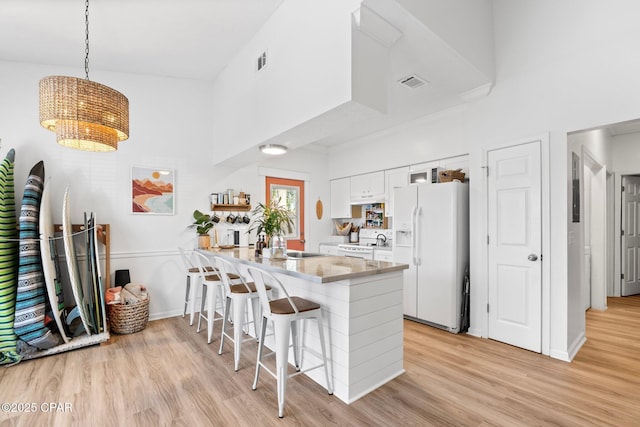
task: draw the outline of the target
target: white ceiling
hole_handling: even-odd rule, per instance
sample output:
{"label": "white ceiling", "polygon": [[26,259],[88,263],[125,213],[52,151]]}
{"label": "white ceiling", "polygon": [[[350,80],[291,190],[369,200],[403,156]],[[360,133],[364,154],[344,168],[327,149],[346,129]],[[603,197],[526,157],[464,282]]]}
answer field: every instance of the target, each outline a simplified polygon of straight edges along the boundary
{"label": "white ceiling", "polygon": [[[206,80],[213,80],[240,48],[246,44],[284,0],[91,0],[89,14],[90,52],[90,77],[92,69]],[[84,76],[85,1],[81,0],[0,0],[0,60],[77,67],[79,77]]]}

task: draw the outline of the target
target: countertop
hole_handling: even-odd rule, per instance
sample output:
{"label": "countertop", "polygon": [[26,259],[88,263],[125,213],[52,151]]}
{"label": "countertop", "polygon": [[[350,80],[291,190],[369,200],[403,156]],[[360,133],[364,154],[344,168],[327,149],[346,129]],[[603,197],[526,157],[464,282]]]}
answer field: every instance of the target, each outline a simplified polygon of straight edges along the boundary
{"label": "countertop", "polygon": [[328,255],[306,258],[292,258],[284,260],[278,260],[260,257],[256,258],[254,248],[241,248],[227,249],[211,248],[207,250],[200,250],[203,254],[218,255],[227,258],[232,258],[246,264],[254,264],[269,271],[290,275],[314,282],[325,283],[399,271],[409,268],[408,264],[402,264],[373,260],[367,260],[358,258]]}

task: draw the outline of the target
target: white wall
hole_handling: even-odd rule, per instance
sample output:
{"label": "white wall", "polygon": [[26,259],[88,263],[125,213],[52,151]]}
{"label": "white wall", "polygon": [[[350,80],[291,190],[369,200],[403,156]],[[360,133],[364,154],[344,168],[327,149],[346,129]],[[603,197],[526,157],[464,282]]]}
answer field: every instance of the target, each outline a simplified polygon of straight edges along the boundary
{"label": "white wall", "polygon": [[[573,133],[567,136],[569,151],[567,161],[568,178],[567,201],[568,214],[567,218],[568,236],[567,242],[568,260],[567,282],[568,302],[567,312],[569,329],[568,335],[574,337],[585,336],[586,330],[585,311],[582,302],[587,297],[582,294],[585,268],[585,261],[584,254],[586,241],[590,241],[590,228],[583,225],[590,224],[589,217],[591,206],[591,171],[588,175],[589,181],[584,181],[587,174],[584,166],[584,155],[590,156],[593,160],[609,169],[612,162],[612,151],[609,134],[606,130],[597,129],[588,131]],[[581,215],[580,222],[574,223],[572,219],[571,174],[571,153],[576,153],[581,161],[578,167],[581,185]],[[591,304],[595,307],[601,307],[600,301],[592,301]],[[602,286],[605,291],[605,283],[591,285],[594,286]]]}
{"label": "white wall", "polygon": [[[425,118],[389,131],[359,140],[348,149],[342,149],[330,154],[331,178],[394,166],[413,163],[412,158],[439,158],[469,153],[471,175],[481,177],[482,148],[547,133],[550,137],[550,178],[551,242],[550,253],[544,254],[545,264],[549,266],[551,278],[549,328],[549,354],[562,359],[570,359],[577,350],[579,337],[568,307],[581,302],[570,301],[567,270],[568,162],[567,133],[640,117],[640,87],[637,83],[637,76],[640,71],[640,56],[634,54],[640,31],[635,18],[640,12],[640,4],[630,0],[610,2],[568,0],[561,2],[551,0],[514,2],[507,0],[495,0],[494,5],[496,64],[496,84],[490,95],[467,106],[433,118]],[[486,266],[486,238],[483,233],[485,221],[483,212],[484,188],[482,180],[470,180],[471,215],[471,266],[472,312],[471,327],[474,333],[486,335],[485,307],[487,299]],[[346,160],[359,155],[363,160],[353,169]]]}
{"label": "white wall", "polygon": [[617,173],[640,173],[640,165],[638,161],[640,154],[640,133],[632,133],[611,137],[612,151],[612,169]]}
{"label": "white wall", "polygon": [[619,279],[621,274],[621,238],[619,230],[622,228],[621,221],[621,202],[622,198],[621,189],[623,175],[635,175],[640,174],[640,165],[637,160],[640,154],[640,133],[632,133],[611,137],[613,170],[615,175],[614,184],[614,199],[615,207],[614,216],[615,220],[614,229],[614,249],[615,253],[614,260],[614,282],[611,291],[612,296],[621,296],[621,280]]}
{"label": "white wall", "polygon": [[[330,188],[328,174],[328,156],[323,153],[302,148],[297,150],[293,150],[282,156],[277,156],[243,168],[237,169],[217,167],[213,178],[209,185],[216,191],[224,191],[228,188],[245,191],[251,195],[251,202],[254,208],[257,202],[264,202],[265,198],[265,169],[272,176],[305,180],[305,251],[317,251],[319,242],[326,241],[327,236],[331,234],[332,226],[329,209],[330,197]],[[321,220],[316,217],[315,208],[318,198],[323,202],[324,212]],[[255,234],[251,233],[250,243],[255,242]]]}
{"label": "white wall", "polygon": [[[177,255],[177,245],[184,241],[193,242],[193,232],[186,232],[185,227],[192,222],[191,213],[208,199],[212,172],[210,156],[201,154],[211,150],[208,137],[211,112],[210,85],[202,82],[128,74],[109,73],[92,70],[92,79],[117,89],[128,97],[130,104],[130,139],[121,143],[116,153],[89,153],[61,147],[55,141],[55,134],[40,127],[38,116],[38,82],[42,77],[53,74],[78,75],[82,70],[0,62],[0,137],[2,141],[0,156],[4,156],[11,147],[16,149],[15,177],[16,197],[20,202],[28,171],[39,160],[44,160],[46,176],[52,180],[52,207],[56,224],[61,222],[62,197],[66,186],[71,185],[72,222],[82,222],[84,211],[95,211],[99,223],[111,223],[112,273],[117,269],[130,269],[132,281],[147,284],[151,293],[151,317],[157,317],[179,313],[184,283]],[[176,216],[131,215],[130,170],[131,165],[171,168],[176,172]]]}
{"label": "white wall", "polygon": [[[193,209],[208,210],[209,194],[232,188],[253,194],[252,204],[264,199],[263,179],[257,174],[260,166],[307,173],[310,180],[306,185],[306,209],[307,249],[315,251],[323,236],[331,233],[331,223],[328,217],[329,187],[326,154],[303,149],[239,169],[213,167],[210,154],[216,151],[210,137],[211,109],[211,84],[205,82],[128,74],[109,73],[92,70],[92,79],[117,89],[128,97],[130,104],[130,139],[121,143],[116,153],[90,153],[64,148],[56,144],[54,134],[42,128],[38,120],[38,81],[44,76],[53,74],[76,75],[79,70],[4,62],[0,62],[0,138],[2,142],[0,156],[4,156],[10,148],[16,148],[15,184],[17,201],[21,201],[24,184],[29,170],[39,160],[44,160],[46,176],[52,179],[54,222],[61,223],[62,198],[66,185],[71,184],[72,221],[81,223],[84,211],[94,211],[100,223],[111,223],[111,277],[116,269],[130,269],[132,281],[148,285],[151,293],[150,317],[157,318],[175,315],[182,312],[184,280],[176,246],[194,247],[196,243],[195,232],[185,229],[192,221]],[[167,216],[130,215],[130,169],[131,165],[170,168],[176,171],[176,214]],[[321,221],[315,217],[315,203],[319,197],[325,204],[325,215]]]}
{"label": "white wall", "polygon": [[[351,12],[358,8],[361,0],[335,0],[319,2],[312,0],[298,0],[284,2],[245,48],[241,50],[215,80],[213,98],[213,131],[216,158],[223,160],[277,136],[309,120],[351,100]],[[268,66],[260,72],[255,71],[256,58],[265,50],[268,55]]]}

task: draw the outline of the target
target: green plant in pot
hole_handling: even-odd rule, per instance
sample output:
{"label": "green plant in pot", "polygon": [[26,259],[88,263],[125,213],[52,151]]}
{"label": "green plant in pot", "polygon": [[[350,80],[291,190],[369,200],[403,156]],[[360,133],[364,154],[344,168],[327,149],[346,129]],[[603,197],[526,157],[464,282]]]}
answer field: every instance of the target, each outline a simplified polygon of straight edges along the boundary
{"label": "green plant in pot", "polygon": [[195,210],[193,213],[194,222],[188,227],[195,228],[198,235],[198,247],[201,249],[207,249],[211,247],[210,237],[209,233],[215,224],[211,215],[205,214],[198,210]]}
{"label": "green plant in pot", "polygon": [[269,204],[258,203],[252,211],[252,225],[249,230],[249,232],[256,230],[256,234],[265,233],[268,246],[270,248],[272,257],[283,258],[286,256],[286,247],[285,234],[293,232],[294,220],[294,213],[284,206],[280,204],[280,198],[271,199]]}

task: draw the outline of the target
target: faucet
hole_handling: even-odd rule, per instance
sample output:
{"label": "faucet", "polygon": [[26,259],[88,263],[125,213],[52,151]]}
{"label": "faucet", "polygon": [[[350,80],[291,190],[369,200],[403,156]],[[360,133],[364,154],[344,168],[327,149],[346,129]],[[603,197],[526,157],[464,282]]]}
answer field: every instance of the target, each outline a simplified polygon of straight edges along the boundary
{"label": "faucet", "polygon": [[383,234],[377,234],[376,239],[376,246],[385,246],[387,239],[387,237]]}

